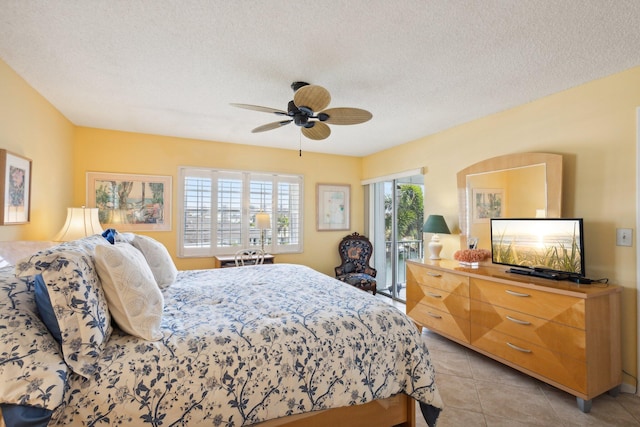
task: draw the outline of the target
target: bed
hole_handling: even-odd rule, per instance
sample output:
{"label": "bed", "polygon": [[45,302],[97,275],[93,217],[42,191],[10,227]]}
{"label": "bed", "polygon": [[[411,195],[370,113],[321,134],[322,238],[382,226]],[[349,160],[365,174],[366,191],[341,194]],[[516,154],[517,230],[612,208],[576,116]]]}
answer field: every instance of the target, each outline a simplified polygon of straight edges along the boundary
{"label": "bed", "polygon": [[7,427],[18,425],[27,417],[34,417],[42,425],[110,425],[114,424],[180,426],[312,426],[316,425],[415,426],[416,401],[429,425],[435,425],[442,403],[435,384],[433,366],[416,327],[404,313],[367,293],[301,265],[279,264],[223,269],[177,271],[166,249],[151,238],[130,233],[116,234],[109,239],[98,235],[44,249],[15,262],[15,266],[0,267],[0,405]]}

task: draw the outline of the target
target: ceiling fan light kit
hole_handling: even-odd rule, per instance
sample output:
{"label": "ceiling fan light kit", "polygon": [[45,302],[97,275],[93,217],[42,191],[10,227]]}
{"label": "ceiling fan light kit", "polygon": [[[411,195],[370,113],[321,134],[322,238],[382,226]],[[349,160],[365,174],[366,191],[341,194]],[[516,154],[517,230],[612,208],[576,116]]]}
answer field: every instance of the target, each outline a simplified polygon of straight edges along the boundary
{"label": "ceiling fan light kit", "polygon": [[362,109],[345,107],[326,109],[331,101],[331,96],[326,88],[316,85],[311,85],[305,82],[292,82],[291,87],[294,91],[294,99],[288,102],[287,111],[248,104],[242,104],[232,103],[231,106],[291,117],[289,119],[271,123],[260,126],[252,130],[253,133],[263,132],[281,127],[292,122],[301,128],[302,134],[309,139],[318,140],[326,139],[332,133],[328,124],[337,125],[351,125],[363,123],[371,119],[373,115],[368,111]]}

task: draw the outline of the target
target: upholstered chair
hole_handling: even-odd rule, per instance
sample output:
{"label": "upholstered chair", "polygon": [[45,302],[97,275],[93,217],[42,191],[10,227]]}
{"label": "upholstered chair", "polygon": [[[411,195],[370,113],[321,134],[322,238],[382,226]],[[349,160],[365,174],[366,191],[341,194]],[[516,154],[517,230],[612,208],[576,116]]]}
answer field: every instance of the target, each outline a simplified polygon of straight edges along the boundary
{"label": "upholstered chair", "polygon": [[375,296],[376,293],[376,282],[375,278],[377,271],[369,265],[369,261],[372,254],[373,248],[371,243],[367,237],[355,232],[353,234],[345,236],[339,244],[338,249],[342,262],[340,266],[335,267],[336,278],[366,291],[372,291]]}

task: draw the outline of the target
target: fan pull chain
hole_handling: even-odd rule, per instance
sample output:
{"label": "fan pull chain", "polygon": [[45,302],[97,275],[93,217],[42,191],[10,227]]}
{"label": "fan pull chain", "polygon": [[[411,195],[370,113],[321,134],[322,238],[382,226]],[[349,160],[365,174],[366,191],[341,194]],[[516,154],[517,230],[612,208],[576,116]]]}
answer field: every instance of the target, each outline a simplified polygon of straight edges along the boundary
{"label": "fan pull chain", "polygon": [[299,137],[299,157],[302,157],[301,142],[302,130],[300,130]]}

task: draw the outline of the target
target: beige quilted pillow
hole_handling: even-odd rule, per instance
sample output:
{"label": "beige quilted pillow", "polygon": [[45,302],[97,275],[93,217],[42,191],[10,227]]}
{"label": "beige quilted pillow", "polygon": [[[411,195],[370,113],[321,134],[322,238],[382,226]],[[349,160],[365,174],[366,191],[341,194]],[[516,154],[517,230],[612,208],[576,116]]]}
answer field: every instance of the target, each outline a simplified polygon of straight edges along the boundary
{"label": "beige quilted pillow", "polygon": [[161,289],[165,289],[175,282],[178,271],[166,247],[159,242],[147,236],[136,234],[131,242],[132,245],[142,252],[149,266],[158,285]]}
{"label": "beige quilted pillow", "polygon": [[95,260],[96,268],[101,281],[111,315],[121,329],[130,334],[148,340],[156,341],[162,338],[161,324],[164,301],[150,268],[141,252],[131,245],[124,243],[119,243],[114,245],[96,246]]}

